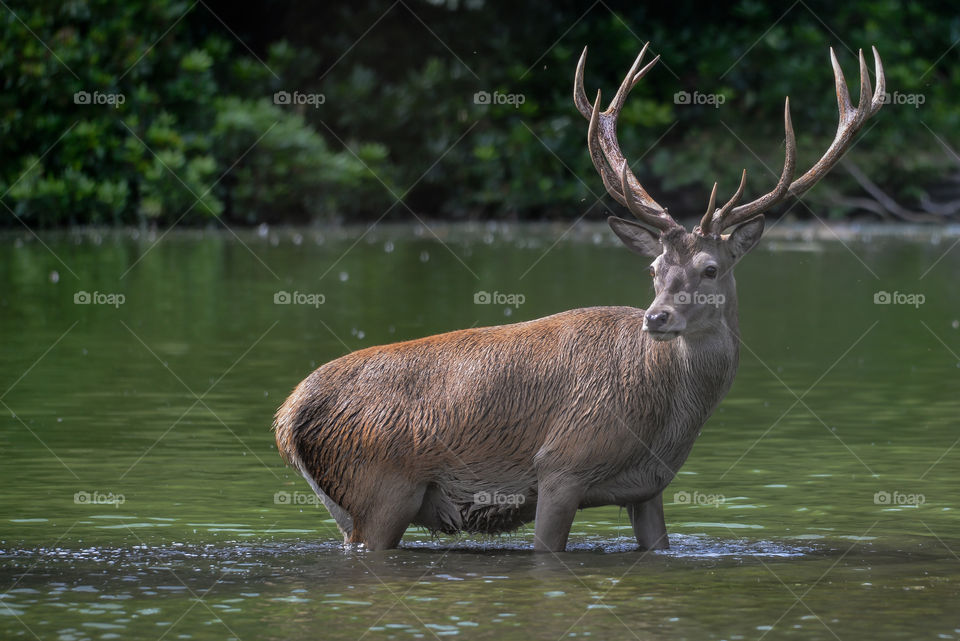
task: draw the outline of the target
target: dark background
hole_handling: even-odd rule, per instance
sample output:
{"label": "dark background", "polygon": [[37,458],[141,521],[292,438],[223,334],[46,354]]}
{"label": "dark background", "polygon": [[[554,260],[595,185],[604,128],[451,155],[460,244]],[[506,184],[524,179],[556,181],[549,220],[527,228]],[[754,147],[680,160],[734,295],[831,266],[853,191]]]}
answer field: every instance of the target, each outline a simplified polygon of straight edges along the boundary
{"label": "dark background", "polygon": [[[3,225],[39,227],[86,224],[204,225],[214,216],[238,224],[407,220],[416,214],[436,218],[600,219],[610,202],[588,159],[585,124],[571,102],[573,74],[582,46],[590,45],[585,81],[590,98],[601,87],[606,104],[645,41],[663,59],[633,92],[621,117],[620,143],[644,185],[676,215],[700,215],[715,179],[723,200],[735,189],[741,167],[748,168],[747,199],[771,189],[783,161],[783,96],[790,95],[802,172],[826,149],[836,130],[837,114],[828,49],[834,47],[857,100],[857,48],[864,48],[872,76],[871,44],[881,51],[892,101],[871,120],[844,162],[801,203],[788,202],[773,213],[796,217],[946,221],[960,213],[957,153],[960,17],[951,4],[860,0],[849,2],[622,2],[360,1],[353,2],[97,1],[53,2],[9,2],[0,9],[0,138],[0,199]],[[277,91],[324,95],[320,105],[274,104]],[[475,104],[479,91],[522,96],[522,104]],[[77,104],[75,93],[122,95],[122,104]],[[679,91],[722,97],[723,104],[676,104]]]}

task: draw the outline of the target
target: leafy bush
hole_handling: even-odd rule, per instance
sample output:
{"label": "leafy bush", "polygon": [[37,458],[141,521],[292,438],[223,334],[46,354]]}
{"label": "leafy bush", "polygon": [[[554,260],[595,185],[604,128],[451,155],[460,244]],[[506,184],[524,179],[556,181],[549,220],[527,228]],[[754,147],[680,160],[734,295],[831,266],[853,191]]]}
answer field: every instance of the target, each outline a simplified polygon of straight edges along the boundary
{"label": "leafy bush", "polygon": [[[27,224],[202,224],[216,216],[237,223],[409,217],[409,212],[448,217],[580,217],[603,191],[585,150],[586,124],[570,101],[573,70],[582,45],[591,44],[587,65],[587,92],[601,88],[608,101],[644,39],[664,61],[634,90],[621,118],[620,143],[648,187],[677,213],[699,214],[713,180],[719,180],[721,197],[734,189],[741,167],[748,168],[747,198],[769,189],[782,161],[782,99],[790,94],[801,165],[812,163],[832,139],[837,119],[826,47],[834,45],[856,99],[856,63],[849,46],[877,45],[884,59],[890,94],[922,96],[923,105],[889,103],[847,157],[893,196],[910,205],[953,181],[959,124],[960,67],[950,63],[960,17],[949,5],[904,4],[894,0],[810,1],[788,7],[751,0],[713,4],[684,0],[667,4],[608,1],[585,12],[579,2],[512,3],[507,12],[491,0],[463,2],[357,0],[351,3],[250,3],[130,0],[11,0],[0,16],[0,137],[0,193],[3,203]],[[810,195],[819,216],[850,214],[850,201],[824,199],[831,193],[864,193],[850,175],[840,169]],[[723,106],[675,104],[678,90],[724,95]],[[272,104],[277,91],[324,95],[322,104]],[[473,97],[478,91],[522,96],[522,102],[477,105]],[[803,205],[792,213],[809,216]]]}
{"label": "leafy bush", "polygon": [[[250,56],[238,56],[239,44],[211,32],[198,5],[172,1],[115,3],[103,0],[80,0],[63,4],[51,2],[15,3],[0,18],[0,66],[5,90],[0,97],[0,132],[9,151],[0,160],[0,194],[11,211],[30,225],[154,223],[164,225],[197,223],[218,216],[246,223],[304,220],[385,208],[390,200],[371,170],[389,183],[392,174],[383,144],[354,142],[356,157],[347,150],[332,152],[324,139],[300,114],[281,109],[264,98],[272,93],[269,70]],[[271,65],[303,68],[309,52],[280,42],[270,48]]]}
{"label": "leafy bush", "polygon": [[223,192],[237,218],[247,223],[309,220],[367,211],[384,206],[386,190],[373,175],[389,175],[389,168],[382,166],[387,154],[383,145],[371,144],[360,145],[353,154],[349,150],[333,153],[319,134],[307,125],[300,114],[288,111],[266,100],[246,100],[230,97],[219,102],[213,134],[216,141],[215,152],[221,166],[234,166],[224,181]]}

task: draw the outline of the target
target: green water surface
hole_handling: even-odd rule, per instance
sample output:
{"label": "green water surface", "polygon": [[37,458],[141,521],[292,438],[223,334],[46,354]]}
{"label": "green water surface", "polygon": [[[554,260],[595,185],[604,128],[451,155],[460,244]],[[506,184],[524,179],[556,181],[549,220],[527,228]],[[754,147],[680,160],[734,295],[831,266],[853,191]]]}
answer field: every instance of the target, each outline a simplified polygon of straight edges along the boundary
{"label": "green water surface", "polygon": [[[531,529],[495,539],[443,538],[411,528],[401,550],[379,553],[343,549],[330,516],[313,498],[305,482],[279,460],[270,429],[272,414],[292,388],[317,365],[358,348],[466,327],[521,321],[576,307],[620,304],[644,306],[653,298],[644,260],[619,247],[601,226],[379,226],[373,229],[212,231],[7,233],[0,245],[0,639],[412,639],[457,636],[474,639],[960,639],[960,384],[960,235],[940,230],[899,237],[869,229],[841,233],[774,230],[737,269],[743,344],[738,379],[665,496],[671,551],[637,553],[626,515],[613,506],[579,513],[566,554],[533,555]],[[478,292],[514,295],[512,304],[475,304]]]}

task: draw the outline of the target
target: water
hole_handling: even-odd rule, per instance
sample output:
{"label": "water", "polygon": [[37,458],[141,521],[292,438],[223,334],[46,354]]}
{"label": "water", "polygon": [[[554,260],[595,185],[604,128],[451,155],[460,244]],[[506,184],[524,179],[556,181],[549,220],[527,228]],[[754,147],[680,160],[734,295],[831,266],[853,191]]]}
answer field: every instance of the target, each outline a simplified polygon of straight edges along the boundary
{"label": "water", "polygon": [[[280,463],[269,427],[274,409],[312,368],[349,350],[459,328],[529,319],[575,307],[604,304],[644,305],[652,298],[643,260],[617,247],[602,227],[557,225],[358,229],[148,233],[144,232],[10,233],[0,237],[0,413],[0,638],[83,639],[138,638],[399,639],[453,636],[484,639],[571,638],[709,639],[960,638],[959,432],[960,314],[956,284],[960,261],[956,233],[913,231],[906,240],[868,230],[832,233],[777,229],[737,269],[744,345],[738,379],[665,496],[671,551],[635,552],[627,516],[614,507],[580,512],[566,554],[533,556],[531,529],[496,538],[434,538],[411,528],[400,551],[373,553],[341,549],[333,522],[299,476]],[[473,303],[480,291],[523,295],[523,305]],[[924,295],[923,304],[874,304],[881,291]],[[278,291],[303,304],[274,304]],[[92,304],[75,304],[77,292],[89,292]]]}

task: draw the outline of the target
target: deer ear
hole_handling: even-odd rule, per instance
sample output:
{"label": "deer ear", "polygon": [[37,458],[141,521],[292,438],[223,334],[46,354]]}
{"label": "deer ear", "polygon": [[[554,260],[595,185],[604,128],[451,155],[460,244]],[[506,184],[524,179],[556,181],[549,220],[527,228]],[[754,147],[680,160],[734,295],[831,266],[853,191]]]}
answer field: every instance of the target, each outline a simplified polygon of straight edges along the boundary
{"label": "deer ear", "polygon": [[764,228],[764,215],[758,215],[735,228],[726,238],[727,244],[735,259],[739,260],[743,256],[754,248],[761,238]]}
{"label": "deer ear", "polygon": [[608,224],[621,241],[632,251],[647,257],[654,258],[663,253],[663,248],[657,235],[642,225],[631,221],[612,216],[608,220]]}

